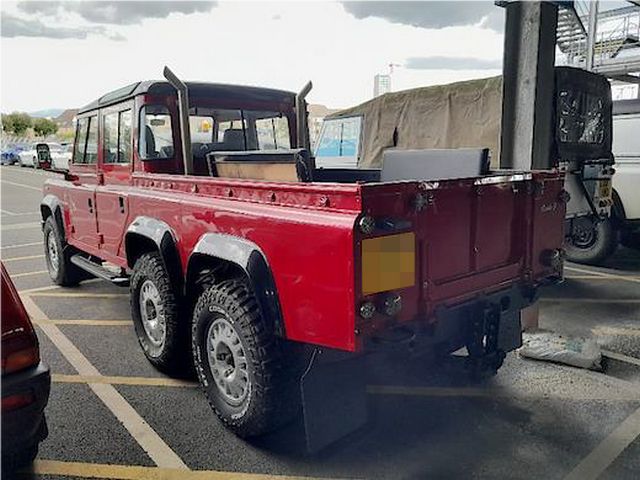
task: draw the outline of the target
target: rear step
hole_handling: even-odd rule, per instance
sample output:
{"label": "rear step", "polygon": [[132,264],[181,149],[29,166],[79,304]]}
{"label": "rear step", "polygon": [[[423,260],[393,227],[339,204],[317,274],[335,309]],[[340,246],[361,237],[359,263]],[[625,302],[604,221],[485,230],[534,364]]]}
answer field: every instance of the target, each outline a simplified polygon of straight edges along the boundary
{"label": "rear step", "polygon": [[125,287],[129,286],[129,277],[120,275],[101,266],[78,254],[77,254],[70,257],[70,262],[94,276],[111,282],[115,285]]}

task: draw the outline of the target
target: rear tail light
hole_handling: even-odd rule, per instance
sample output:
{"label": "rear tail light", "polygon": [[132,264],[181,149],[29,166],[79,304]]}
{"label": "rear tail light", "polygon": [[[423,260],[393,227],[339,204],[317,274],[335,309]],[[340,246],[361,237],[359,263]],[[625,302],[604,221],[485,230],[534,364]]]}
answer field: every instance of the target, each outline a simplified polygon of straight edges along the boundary
{"label": "rear tail light", "polygon": [[38,341],[29,317],[3,264],[1,270],[1,340],[2,344],[1,361],[2,375],[19,371],[37,364],[40,360]]}

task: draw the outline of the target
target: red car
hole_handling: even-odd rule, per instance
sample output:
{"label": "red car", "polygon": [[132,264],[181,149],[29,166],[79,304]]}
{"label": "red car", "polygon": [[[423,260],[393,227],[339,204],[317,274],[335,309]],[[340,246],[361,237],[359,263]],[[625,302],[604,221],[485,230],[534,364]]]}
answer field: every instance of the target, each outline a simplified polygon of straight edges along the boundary
{"label": "red car", "polygon": [[32,462],[37,454],[39,443],[46,438],[48,433],[44,410],[48,401],[51,383],[49,369],[41,360],[38,341],[32,323],[3,264],[1,270],[2,312],[1,323],[2,402],[2,472],[9,472]]}

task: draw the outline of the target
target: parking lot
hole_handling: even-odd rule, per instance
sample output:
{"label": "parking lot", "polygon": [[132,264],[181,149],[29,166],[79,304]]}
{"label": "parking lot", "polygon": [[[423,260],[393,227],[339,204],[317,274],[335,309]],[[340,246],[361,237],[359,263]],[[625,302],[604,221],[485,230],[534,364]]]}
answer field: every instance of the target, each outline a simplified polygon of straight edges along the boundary
{"label": "parking lot", "polygon": [[193,380],[168,378],[149,365],[138,345],[129,314],[128,291],[97,280],[88,281],[73,289],[55,287],[49,280],[42,251],[39,208],[41,184],[50,173],[11,166],[1,168],[2,204],[1,255],[36,325],[43,357],[51,367],[53,382],[47,413],[49,436],[42,444],[32,473],[23,473],[24,478],[188,479],[193,478],[248,479],[272,477],[357,478],[509,478],[636,479],[640,471],[640,251],[621,248],[604,268],[567,264],[565,283],[544,290],[540,304],[542,327],[568,334],[596,336],[607,356],[605,373],[525,360],[512,353],[497,376],[485,385],[473,385],[452,374],[438,373],[432,365],[389,361],[372,368],[368,382],[370,420],[367,426],[317,455],[305,455],[300,424],[248,444],[222,428]]}

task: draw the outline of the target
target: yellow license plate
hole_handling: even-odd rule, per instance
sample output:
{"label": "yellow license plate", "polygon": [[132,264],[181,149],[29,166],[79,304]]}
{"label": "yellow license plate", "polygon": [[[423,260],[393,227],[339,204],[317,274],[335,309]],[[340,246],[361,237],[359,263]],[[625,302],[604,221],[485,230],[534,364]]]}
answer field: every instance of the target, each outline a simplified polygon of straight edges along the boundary
{"label": "yellow license plate", "polygon": [[599,198],[602,199],[609,199],[611,196],[611,181],[609,180],[601,180],[599,183]]}
{"label": "yellow license plate", "polygon": [[413,232],[398,234],[362,240],[362,293],[365,295],[413,286],[415,282],[415,236]]}

